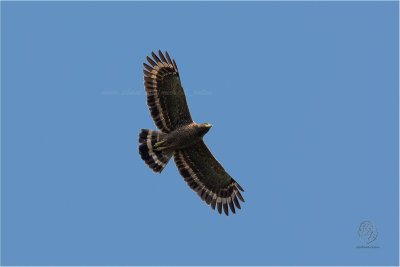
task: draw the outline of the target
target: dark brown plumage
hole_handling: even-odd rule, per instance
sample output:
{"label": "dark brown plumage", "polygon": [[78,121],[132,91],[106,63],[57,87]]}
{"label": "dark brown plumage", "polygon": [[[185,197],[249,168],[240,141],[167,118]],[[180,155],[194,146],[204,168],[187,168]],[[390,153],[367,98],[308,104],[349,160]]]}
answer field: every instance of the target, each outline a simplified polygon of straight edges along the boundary
{"label": "dark brown plumage", "polygon": [[173,155],[176,166],[190,188],[195,191],[206,204],[217,210],[221,215],[222,211],[228,216],[230,211],[236,213],[235,207],[241,209],[238,198],[243,202],[245,201],[239,191],[244,191],[240,185],[226,172],[220,163],[216,160],[203,141],[203,136],[210,130],[211,125],[207,123],[197,124],[192,120],[181,83],[177,66],[175,60],[172,60],[166,51],[165,55],[159,51],[158,56],[152,51],[152,58],[146,57],[149,64],[143,63],[144,69],[144,82],[150,113],[156,125],[161,131],[148,130],[142,129],[139,135],[139,153],[147,165],[155,172],[161,173]]}

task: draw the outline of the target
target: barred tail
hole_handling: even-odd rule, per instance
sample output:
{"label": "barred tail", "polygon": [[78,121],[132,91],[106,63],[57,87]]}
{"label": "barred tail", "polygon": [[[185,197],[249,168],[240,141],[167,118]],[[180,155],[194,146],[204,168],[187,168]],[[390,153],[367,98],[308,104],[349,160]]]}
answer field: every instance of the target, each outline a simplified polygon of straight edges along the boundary
{"label": "barred tail", "polygon": [[155,172],[161,173],[171,158],[174,152],[168,151],[156,151],[154,147],[155,143],[160,141],[168,134],[153,130],[142,129],[139,135],[139,142],[141,143],[139,146],[139,153],[141,157],[150,168]]}

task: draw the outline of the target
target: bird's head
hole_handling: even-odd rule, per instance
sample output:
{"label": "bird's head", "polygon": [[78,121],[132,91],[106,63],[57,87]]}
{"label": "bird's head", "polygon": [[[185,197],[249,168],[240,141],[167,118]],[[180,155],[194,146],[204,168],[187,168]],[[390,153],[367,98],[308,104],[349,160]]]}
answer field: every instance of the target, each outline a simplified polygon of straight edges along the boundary
{"label": "bird's head", "polygon": [[211,124],[207,123],[202,123],[204,124],[200,124],[198,125],[200,130],[201,135],[205,135],[210,129],[212,126]]}

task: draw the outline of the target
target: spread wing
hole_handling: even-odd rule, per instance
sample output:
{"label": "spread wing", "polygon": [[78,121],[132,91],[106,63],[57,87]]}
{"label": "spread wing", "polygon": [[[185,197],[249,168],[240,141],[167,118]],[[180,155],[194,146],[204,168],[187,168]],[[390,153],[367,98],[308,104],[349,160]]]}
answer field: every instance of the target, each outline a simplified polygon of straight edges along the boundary
{"label": "spread wing", "polygon": [[166,51],[164,56],[159,50],[159,58],[153,51],[152,53],[153,61],[149,56],[147,59],[150,65],[143,63],[145,70],[143,70],[144,74],[144,83],[147,96],[147,102],[152,117],[157,127],[162,131],[167,133],[177,128],[182,125],[193,122],[192,120],[186,100],[185,94],[181,84],[178,69],[175,60],[171,60],[168,53]]}
{"label": "spread wing", "polygon": [[174,152],[174,159],[180,173],[189,186],[195,191],[196,191],[202,200],[204,201],[214,209],[217,205],[219,214],[222,214],[222,206],[226,215],[229,215],[228,205],[233,213],[235,213],[235,206],[240,209],[241,208],[237,197],[243,202],[245,201],[238,190],[244,191],[238,183],[227,173],[219,162],[218,162],[202,140],[196,144],[186,149],[178,150]]}

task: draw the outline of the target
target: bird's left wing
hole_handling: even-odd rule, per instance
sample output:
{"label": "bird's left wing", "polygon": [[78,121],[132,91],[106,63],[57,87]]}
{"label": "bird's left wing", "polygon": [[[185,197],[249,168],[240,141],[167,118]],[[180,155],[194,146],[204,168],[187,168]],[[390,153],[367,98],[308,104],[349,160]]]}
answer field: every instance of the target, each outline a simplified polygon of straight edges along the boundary
{"label": "bird's left wing", "polygon": [[177,66],[175,60],[171,60],[169,55],[166,51],[164,56],[160,50],[159,53],[159,58],[153,51],[152,54],[153,59],[146,57],[150,65],[143,63],[145,70],[143,70],[144,74],[144,83],[147,96],[147,102],[152,117],[157,127],[162,131],[167,133],[172,131],[181,126],[192,122],[184,91],[181,83]]}
{"label": "bird's left wing", "polygon": [[213,208],[217,207],[220,214],[222,213],[222,206],[226,215],[229,215],[228,205],[233,213],[235,213],[235,206],[240,209],[241,208],[237,197],[243,202],[245,201],[238,190],[244,191],[238,183],[227,173],[219,162],[218,162],[202,140],[196,144],[188,148],[175,151],[174,154],[174,159],[180,173],[189,186],[195,191],[197,192],[200,198]]}

